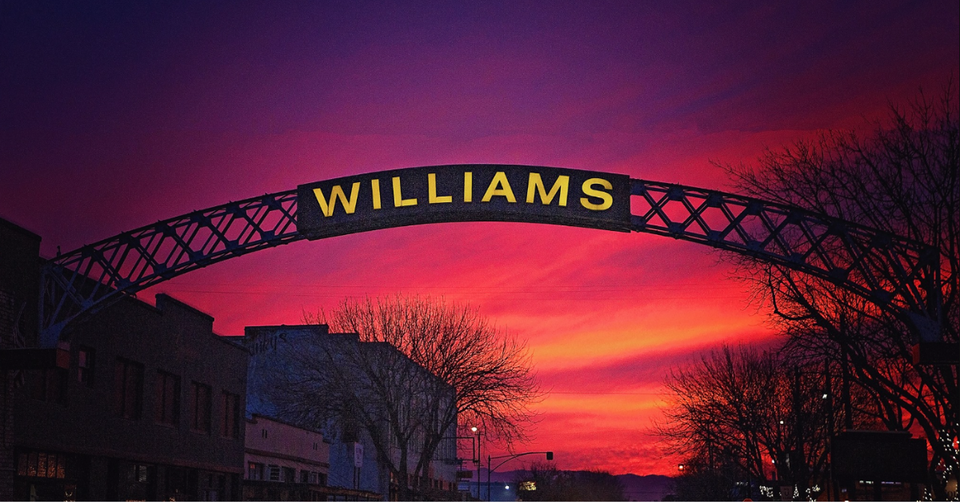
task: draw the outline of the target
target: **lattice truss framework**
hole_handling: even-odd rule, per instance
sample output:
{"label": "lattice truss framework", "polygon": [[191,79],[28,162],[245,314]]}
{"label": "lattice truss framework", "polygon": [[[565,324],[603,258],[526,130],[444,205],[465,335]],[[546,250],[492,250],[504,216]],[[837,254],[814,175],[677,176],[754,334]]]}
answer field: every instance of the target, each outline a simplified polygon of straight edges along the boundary
{"label": "lattice truss framework", "polygon": [[233,202],[161,221],[80,248],[47,262],[41,270],[40,322],[42,346],[55,346],[64,327],[79,316],[94,313],[124,296],[128,296],[158,283],[199,268],[258,250],[292,242],[304,238],[297,232],[295,219],[297,203],[296,189]]}
{"label": "lattice truss framework", "polygon": [[[634,231],[674,237],[752,256],[829,280],[880,305],[928,317],[928,301],[939,292],[937,250],[886,233],[834,219],[827,219],[797,208],[711,190],[633,179],[631,183],[632,227]],[[297,191],[292,190],[230,203],[168,219],[74,250],[47,262],[41,270],[41,346],[55,346],[64,327],[79,316],[93,313],[119,299],[176,276],[235,256],[303,239],[296,229]]]}
{"label": "lattice truss framework", "polygon": [[721,192],[671,184],[631,179],[632,225],[635,231],[674,237],[740,253],[820,277],[856,293],[882,307],[889,306],[924,316],[939,303],[938,252],[935,248],[891,234],[833,218],[828,218],[799,208]]}

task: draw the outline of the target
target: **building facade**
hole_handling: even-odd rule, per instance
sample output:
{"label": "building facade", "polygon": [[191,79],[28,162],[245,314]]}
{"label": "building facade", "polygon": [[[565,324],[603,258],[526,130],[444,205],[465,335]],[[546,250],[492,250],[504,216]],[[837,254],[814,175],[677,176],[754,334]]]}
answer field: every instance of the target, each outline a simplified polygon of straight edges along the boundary
{"label": "building facade", "polygon": [[[326,363],[361,355],[373,366],[385,366],[394,360],[395,370],[438,380],[393,347],[383,343],[360,342],[356,334],[330,334],[326,325],[303,325],[299,326],[259,326],[245,328],[244,344],[251,353],[248,377],[248,415],[256,413],[274,416],[281,412],[270,396],[284,384],[276,379],[277,374],[289,374],[288,370],[296,365],[291,355],[320,349],[326,362],[315,367],[319,371],[331,371],[357,379],[369,378],[369,373],[349,370],[349,365],[333,366]],[[397,462],[398,449],[392,444],[379,454],[372,439],[370,429],[355,423],[332,420],[324,424],[324,436],[330,443],[329,486],[355,490],[377,495],[381,501],[396,498],[400,482],[438,496],[456,496],[456,438],[452,437],[443,440],[421,479],[397,479],[391,474],[387,461]],[[391,384],[398,393],[411,393],[409,401],[414,402],[428,398],[415,395],[419,391],[400,384]],[[452,404],[455,397],[453,388],[439,382],[440,398]],[[362,406],[372,408],[380,406],[373,394],[365,394]],[[390,435],[390,429],[373,431],[382,437]],[[411,451],[409,457],[414,463],[420,451]],[[455,420],[450,435],[455,437]],[[397,382],[409,381],[401,378]]]}
{"label": "building facade", "polygon": [[[36,344],[38,319],[37,299],[39,295],[40,237],[0,217],[0,356],[16,353]],[[14,413],[16,389],[23,385],[23,372],[17,360],[21,357],[13,356],[0,361],[0,500],[12,500],[14,496],[14,480],[17,470],[14,442]]]}
{"label": "building facade", "polygon": [[0,499],[31,500],[204,500],[239,499],[243,468],[247,351],[212,333],[212,317],[166,295],[157,295],[155,306],[128,297],[70,326],[62,335],[58,361],[23,364],[17,359],[37,345],[37,302],[39,282],[39,237],[0,219],[0,350],[4,367],[0,369],[4,393],[0,427]]}
{"label": "building facade", "polygon": [[15,498],[124,500],[137,499],[176,499],[203,500],[239,499],[243,459],[246,351],[212,333],[213,318],[166,295],[156,295],[156,307],[131,299],[123,300],[74,327],[70,334],[70,367],[26,371],[24,384],[19,390],[14,414],[16,459]]}
{"label": "building facade", "polygon": [[246,420],[245,463],[242,496],[243,500],[280,500],[369,501],[383,499],[378,493],[355,489],[328,485],[330,445],[320,432],[261,415],[253,415]]}
{"label": "building facade", "polygon": [[245,456],[245,469],[243,485],[243,500],[326,500],[327,494],[326,488],[329,471],[329,445],[324,439],[321,433],[260,415],[254,415],[246,420]]}

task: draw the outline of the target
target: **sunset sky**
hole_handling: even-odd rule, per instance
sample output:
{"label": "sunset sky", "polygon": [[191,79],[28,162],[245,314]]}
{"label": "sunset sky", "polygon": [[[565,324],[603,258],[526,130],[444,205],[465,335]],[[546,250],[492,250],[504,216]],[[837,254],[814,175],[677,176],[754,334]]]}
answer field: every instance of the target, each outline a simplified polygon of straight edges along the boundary
{"label": "sunset sky", "polygon": [[[752,163],[763,152],[832,128],[859,127],[924,89],[933,94],[958,77],[960,6],[956,1],[902,2],[872,0],[860,2],[507,1],[503,2],[47,2],[3,1],[0,7],[0,215],[42,236],[42,255],[49,257],[151,222],[228,202],[340,176],[423,165],[481,163],[541,165],[619,173],[635,178],[733,190],[720,164]],[[303,311],[330,310],[345,296],[419,294],[472,304],[509,334],[526,341],[547,397],[534,408],[541,414],[522,450],[553,450],[562,469],[600,468],[618,473],[675,474],[677,460],[664,455],[652,429],[668,399],[660,385],[669,371],[724,343],[768,343],[775,335],[719,253],[703,246],[650,235],[517,223],[449,223],[389,229],[271,248],[178,277],[139,294],[145,301],[164,291],[214,316],[216,333],[236,336],[248,325],[300,323]]]}

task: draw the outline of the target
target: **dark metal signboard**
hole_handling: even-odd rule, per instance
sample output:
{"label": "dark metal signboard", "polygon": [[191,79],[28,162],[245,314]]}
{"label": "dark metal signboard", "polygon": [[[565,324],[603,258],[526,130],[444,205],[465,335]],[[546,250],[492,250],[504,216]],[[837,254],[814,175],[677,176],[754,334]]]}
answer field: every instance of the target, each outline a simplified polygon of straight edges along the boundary
{"label": "dark metal signboard", "polygon": [[428,223],[467,221],[501,221],[543,223],[630,232],[630,180],[626,175],[536,166],[474,164],[419,167],[372,173],[317,182],[298,186],[297,229],[308,240],[385,228]]}

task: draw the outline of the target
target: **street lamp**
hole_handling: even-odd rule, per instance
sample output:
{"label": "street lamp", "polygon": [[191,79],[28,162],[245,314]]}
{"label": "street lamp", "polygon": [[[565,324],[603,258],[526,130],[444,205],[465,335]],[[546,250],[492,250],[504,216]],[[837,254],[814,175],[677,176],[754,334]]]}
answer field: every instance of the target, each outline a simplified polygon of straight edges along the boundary
{"label": "street lamp", "polygon": [[[476,481],[477,487],[477,498],[480,499],[480,476],[481,456],[480,431],[478,427],[474,426],[469,429],[473,432],[473,436],[457,436],[457,440],[464,439],[470,439],[472,447],[472,462],[473,462],[477,472],[477,477]],[[462,460],[461,462],[461,468],[462,466]],[[470,491],[472,492],[472,487]]]}
{"label": "street lamp", "polygon": [[[553,460],[553,451],[537,451],[535,452],[527,452],[509,455],[505,455],[492,457],[488,455],[488,460],[487,467],[488,465],[487,486],[487,501],[491,501],[491,473],[505,463],[511,460],[522,456],[540,454],[545,454],[546,460],[550,461]],[[494,459],[504,459],[503,461],[497,464],[497,466],[491,468],[491,461]]]}

